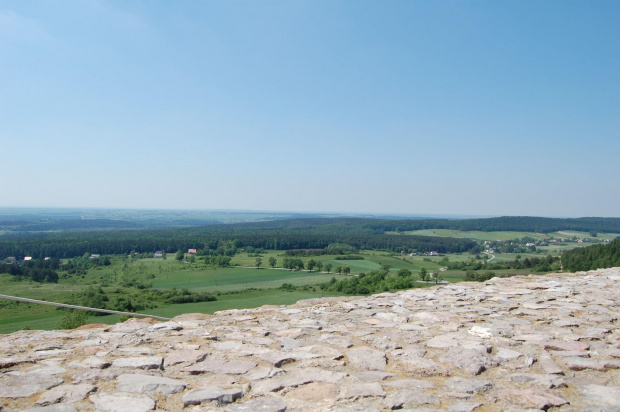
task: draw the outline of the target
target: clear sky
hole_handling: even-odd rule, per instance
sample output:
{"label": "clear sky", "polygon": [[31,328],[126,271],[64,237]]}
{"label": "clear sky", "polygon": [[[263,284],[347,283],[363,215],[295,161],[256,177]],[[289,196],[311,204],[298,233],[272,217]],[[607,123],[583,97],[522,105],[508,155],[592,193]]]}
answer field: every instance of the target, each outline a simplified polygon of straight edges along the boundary
{"label": "clear sky", "polygon": [[196,1],[0,0],[0,206],[220,209],[382,213],[570,216],[620,216],[620,1],[369,1],[361,0],[339,1]]}

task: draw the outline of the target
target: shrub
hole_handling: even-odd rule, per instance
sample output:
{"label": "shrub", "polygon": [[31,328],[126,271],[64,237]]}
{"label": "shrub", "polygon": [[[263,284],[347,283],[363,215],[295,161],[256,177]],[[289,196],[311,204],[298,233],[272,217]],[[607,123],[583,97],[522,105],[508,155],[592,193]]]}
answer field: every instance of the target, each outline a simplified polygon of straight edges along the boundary
{"label": "shrub", "polygon": [[57,325],[57,329],[74,329],[83,325],[87,324],[87,312],[80,310],[72,310],[63,315]]}

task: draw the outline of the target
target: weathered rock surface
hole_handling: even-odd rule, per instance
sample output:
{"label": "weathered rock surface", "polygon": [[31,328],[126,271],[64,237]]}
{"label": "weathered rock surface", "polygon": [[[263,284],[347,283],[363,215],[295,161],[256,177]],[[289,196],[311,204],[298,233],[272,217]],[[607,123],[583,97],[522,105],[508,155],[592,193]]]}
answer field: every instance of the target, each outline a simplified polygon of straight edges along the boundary
{"label": "weathered rock surface", "polygon": [[213,315],[187,314],[161,324],[150,320],[132,320],[112,326],[95,325],[70,331],[22,331],[0,337],[0,410],[5,411],[143,411],[156,410],[257,411],[273,412],[292,411],[492,411],[497,410],[620,411],[620,267],[589,272],[492,279],[483,283],[462,283],[362,297],[327,298],[302,301],[289,307],[265,306],[257,309],[223,311]]}

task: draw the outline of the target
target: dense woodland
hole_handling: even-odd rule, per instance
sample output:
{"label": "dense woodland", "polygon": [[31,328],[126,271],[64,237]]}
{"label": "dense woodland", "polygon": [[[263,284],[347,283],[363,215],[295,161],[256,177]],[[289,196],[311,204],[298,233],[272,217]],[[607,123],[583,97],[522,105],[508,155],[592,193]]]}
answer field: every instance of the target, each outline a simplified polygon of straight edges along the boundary
{"label": "dense woodland", "polygon": [[617,267],[620,266],[620,240],[617,239],[608,244],[596,245],[585,248],[574,249],[566,252],[562,255],[562,263],[565,270],[570,271],[583,271],[601,268]]}
{"label": "dense woodland", "polygon": [[573,218],[555,218],[510,216],[506,217],[457,220],[434,219],[414,220],[378,220],[366,223],[367,227],[377,232],[394,231],[398,232],[427,229],[447,229],[469,231],[483,231],[487,232],[500,231],[514,231],[548,233],[564,230],[572,230],[590,232],[610,232],[615,233],[620,232],[620,218],[601,218],[595,217]]}
{"label": "dense woodland", "polygon": [[159,250],[169,251],[184,250],[191,248],[216,250],[223,243],[233,242],[236,248],[249,247],[271,250],[310,249],[325,249],[331,244],[336,243],[349,245],[356,249],[377,249],[393,251],[437,251],[441,253],[454,253],[465,252],[476,246],[475,240],[418,236],[395,236],[375,233],[364,226],[365,219],[295,219],[293,220],[246,224],[237,224],[190,228],[186,229],[142,230],[13,234],[5,235],[0,238],[0,257],[15,256],[70,258],[88,253],[109,254],[125,254],[133,251],[144,252]]}
{"label": "dense woodland", "polygon": [[561,219],[530,217],[501,217],[484,219],[450,220],[427,219],[415,220],[390,220],[351,218],[321,218],[291,219],[261,222],[206,226],[180,229],[108,230],[82,232],[76,231],[32,233],[28,232],[6,234],[0,237],[0,257],[15,256],[70,258],[88,253],[119,254],[160,250],[171,251],[193,248],[209,250],[218,248],[221,242],[234,242],[235,248],[250,247],[272,250],[278,249],[283,250],[308,249],[322,250],[335,243],[348,245],[357,249],[378,249],[392,251],[406,251],[452,253],[466,252],[477,246],[475,241],[464,239],[403,235],[397,237],[385,234],[386,231],[404,231],[431,228],[443,228],[463,230],[496,231],[500,230],[550,232],[560,230],[570,230],[620,232],[620,218],[593,218]]}

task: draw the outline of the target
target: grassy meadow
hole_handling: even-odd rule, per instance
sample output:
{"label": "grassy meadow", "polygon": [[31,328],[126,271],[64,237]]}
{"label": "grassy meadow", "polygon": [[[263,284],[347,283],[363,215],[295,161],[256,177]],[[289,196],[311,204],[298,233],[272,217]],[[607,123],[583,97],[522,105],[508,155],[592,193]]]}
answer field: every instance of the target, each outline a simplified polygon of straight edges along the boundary
{"label": "grassy meadow", "polygon": [[[466,271],[445,269],[446,262],[468,261],[474,257],[467,253],[433,257],[401,255],[373,250],[362,250],[356,253],[364,259],[341,260],[335,255],[297,257],[306,263],[310,259],[332,264],[331,273],[312,271],[282,269],[282,262],[286,255],[284,250],[261,252],[258,256],[263,260],[260,268],[255,268],[257,254],[240,252],[233,256],[229,267],[206,266],[199,256],[193,263],[174,260],[174,254],[168,254],[168,259],[140,258],[124,256],[110,256],[111,262],[109,266],[90,267],[84,274],[69,275],[61,270],[59,283],[38,283],[31,281],[20,281],[7,274],[0,274],[0,289],[2,294],[64,303],[73,294],[83,293],[91,287],[100,288],[107,293],[120,293],[124,290],[121,286],[124,277],[136,276],[149,280],[147,290],[187,290],[193,292],[205,292],[216,296],[216,301],[189,303],[158,303],[157,307],[145,309],[138,312],[167,317],[192,312],[212,313],[217,311],[238,308],[252,308],[268,304],[275,305],[291,304],[302,299],[342,295],[343,293],[322,291],[317,285],[329,282],[332,278],[345,279],[345,275],[333,273],[338,265],[350,266],[352,276],[379,270],[387,264],[390,273],[395,274],[401,269],[409,269],[416,281],[421,270],[441,274],[444,281],[455,282],[463,281]],[[55,329],[65,311],[49,306],[0,300],[0,333],[7,333],[25,328],[36,329]],[[449,231],[454,236],[474,236],[491,239],[510,239],[533,235],[525,232],[466,232],[437,230],[415,231],[416,234],[447,236]],[[89,323],[116,323],[121,318],[116,315],[90,316]],[[557,254],[564,250],[556,246],[548,246],[549,250],[540,249],[542,253],[522,253],[521,258],[542,256],[547,253]],[[527,274],[529,270],[496,270],[496,275]],[[515,260],[515,254],[496,254],[494,260],[498,262]],[[576,232],[562,232],[569,237],[583,235]],[[295,286],[292,290],[281,289],[283,283]],[[270,267],[269,260],[273,256],[277,263],[275,268]],[[416,282],[414,286],[424,287],[433,285]],[[126,291],[131,293],[140,291],[130,286]],[[569,243],[570,249],[584,244]],[[598,234],[601,239],[608,235]]]}

